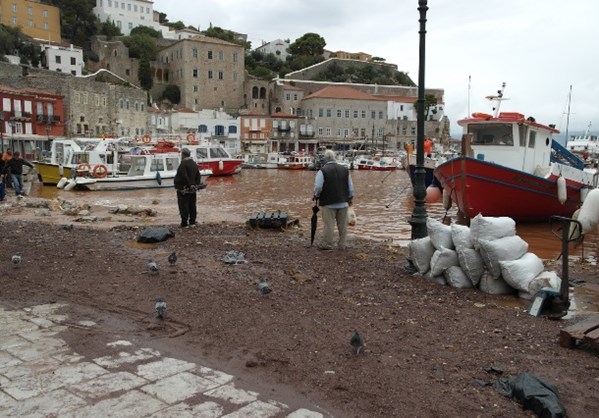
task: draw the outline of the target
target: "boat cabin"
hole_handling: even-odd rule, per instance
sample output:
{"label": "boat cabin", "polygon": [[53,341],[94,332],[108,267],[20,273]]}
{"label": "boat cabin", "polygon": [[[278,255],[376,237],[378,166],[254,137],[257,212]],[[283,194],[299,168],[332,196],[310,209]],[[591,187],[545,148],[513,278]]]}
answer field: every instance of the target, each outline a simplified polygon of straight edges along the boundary
{"label": "boat cabin", "polygon": [[458,124],[464,128],[464,136],[465,155],[485,161],[494,163],[517,170],[533,173],[539,168],[550,167],[552,151],[552,134],[560,132],[551,127],[536,123],[532,117],[527,119],[520,113],[504,112],[495,117],[487,114],[485,118],[473,117],[459,121]]}

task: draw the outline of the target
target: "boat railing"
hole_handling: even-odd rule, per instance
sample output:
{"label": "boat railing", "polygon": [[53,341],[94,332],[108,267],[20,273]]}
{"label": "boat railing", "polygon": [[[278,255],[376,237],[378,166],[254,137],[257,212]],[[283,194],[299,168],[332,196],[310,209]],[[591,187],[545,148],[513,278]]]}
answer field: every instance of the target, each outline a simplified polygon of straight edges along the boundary
{"label": "boat railing", "polygon": [[551,163],[555,162],[571,166],[581,170],[584,168],[584,162],[570,151],[555,140],[552,140],[552,146]]}

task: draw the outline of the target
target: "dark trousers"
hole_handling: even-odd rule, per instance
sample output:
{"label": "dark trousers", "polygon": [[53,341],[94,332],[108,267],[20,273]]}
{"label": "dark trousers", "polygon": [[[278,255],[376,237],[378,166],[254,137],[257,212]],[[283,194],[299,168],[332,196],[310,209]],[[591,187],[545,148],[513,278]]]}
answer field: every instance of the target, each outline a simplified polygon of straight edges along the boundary
{"label": "dark trousers", "polygon": [[197,215],[197,201],[195,192],[185,192],[177,191],[177,198],[179,211],[181,218],[181,226],[186,226],[190,224],[195,224]]}

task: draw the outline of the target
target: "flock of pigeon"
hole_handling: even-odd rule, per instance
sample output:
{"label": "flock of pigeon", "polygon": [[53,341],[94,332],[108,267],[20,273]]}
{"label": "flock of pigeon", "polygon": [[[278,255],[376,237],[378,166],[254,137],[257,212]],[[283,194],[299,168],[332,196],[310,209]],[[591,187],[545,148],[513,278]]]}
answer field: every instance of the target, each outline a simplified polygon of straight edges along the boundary
{"label": "flock of pigeon", "polygon": [[[350,344],[354,353],[357,355],[359,354],[364,345],[363,339],[356,329],[350,339]],[[166,318],[166,313],[167,305],[165,300],[161,297],[155,299],[155,314],[158,319],[163,320]],[[262,295],[266,295],[271,293],[272,289],[265,278],[260,278],[257,287],[258,292]],[[152,259],[150,259],[147,265],[149,272],[153,274],[160,272],[157,263]],[[16,267],[22,263],[22,256],[18,254],[12,255],[12,264]],[[174,266],[177,261],[177,256],[176,252],[172,252],[167,259],[170,266]]]}

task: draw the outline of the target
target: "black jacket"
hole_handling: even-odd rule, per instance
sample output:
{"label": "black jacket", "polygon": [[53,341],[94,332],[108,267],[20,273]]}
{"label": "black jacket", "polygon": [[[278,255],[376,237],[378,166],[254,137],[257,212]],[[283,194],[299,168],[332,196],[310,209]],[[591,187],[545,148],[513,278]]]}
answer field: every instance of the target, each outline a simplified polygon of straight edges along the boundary
{"label": "black jacket", "polygon": [[174,185],[177,190],[183,190],[191,188],[193,186],[197,186],[201,184],[201,175],[197,163],[191,158],[186,158],[181,161],[174,179]]}
{"label": "black jacket", "polygon": [[22,158],[15,159],[14,157],[6,161],[6,165],[5,169],[6,173],[17,175],[23,174],[23,166],[26,165],[33,169],[34,167],[32,164],[26,160]]}
{"label": "black jacket", "polygon": [[336,163],[331,164],[326,164],[321,168],[324,178],[324,182],[322,190],[319,197],[319,205],[324,206],[348,201],[350,197],[348,184],[349,170],[345,167]]}

